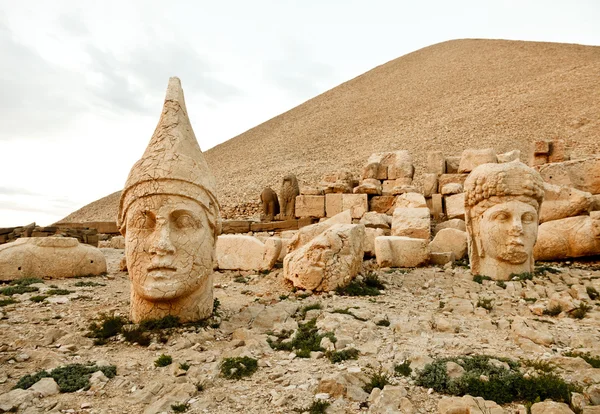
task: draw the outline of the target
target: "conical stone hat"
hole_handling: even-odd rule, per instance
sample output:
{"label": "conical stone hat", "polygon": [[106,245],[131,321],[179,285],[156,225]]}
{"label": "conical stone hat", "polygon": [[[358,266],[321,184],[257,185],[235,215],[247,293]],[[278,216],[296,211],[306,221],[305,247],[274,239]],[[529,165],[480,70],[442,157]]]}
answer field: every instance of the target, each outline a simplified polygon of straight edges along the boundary
{"label": "conical stone hat", "polygon": [[194,134],[187,112],[180,80],[176,77],[170,77],[161,117],[153,135],[141,159],[136,162],[132,168],[121,194],[118,217],[118,225],[122,233],[125,233],[127,211],[132,203],[138,198],[156,194],[180,195],[195,200],[206,208],[213,218],[213,223],[218,229],[219,215],[219,206],[215,194],[216,185],[214,177],[210,171]]}

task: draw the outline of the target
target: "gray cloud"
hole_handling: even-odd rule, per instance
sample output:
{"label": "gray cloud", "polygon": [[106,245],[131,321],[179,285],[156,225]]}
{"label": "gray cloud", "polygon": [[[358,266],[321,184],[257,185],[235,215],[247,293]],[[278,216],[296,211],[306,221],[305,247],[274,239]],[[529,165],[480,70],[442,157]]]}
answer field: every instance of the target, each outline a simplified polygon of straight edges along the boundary
{"label": "gray cloud", "polygon": [[38,195],[38,193],[35,193],[30,191],[23,188],[0,186],[0,195],[23,195],[27,196]]}
{"label": "gray cloud", "polygon": [[282,41],[283,51],[280,58],[266,62],[265,69],[265,74],[269,82],[282,89],[290,92],[303,99],[307,99],[321,93],[327,88],[332,86],[327,83],[335,79],[333,67],[317,61],[312,60],[310,53],[306,48],[297,41],[287,38]]}

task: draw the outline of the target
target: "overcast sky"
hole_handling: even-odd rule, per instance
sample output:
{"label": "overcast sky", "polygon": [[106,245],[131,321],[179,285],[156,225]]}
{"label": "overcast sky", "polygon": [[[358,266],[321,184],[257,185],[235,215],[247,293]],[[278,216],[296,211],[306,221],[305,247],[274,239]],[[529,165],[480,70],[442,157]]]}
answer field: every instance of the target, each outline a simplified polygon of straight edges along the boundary
{"label": "overcast sky", "polygon": [[182,79],[188,111],[200,146],[204,151],[381,64],[428,45],[457,38],[491,38],[544,41],[600,45],[600,0],[399,1],[306,0],[200,1],[90,1],[0,0],[0,228],[35,223],[49,225],[84,205],[122,188],[132,164],[142,155],[159,118],[168,78],[176,75]]}

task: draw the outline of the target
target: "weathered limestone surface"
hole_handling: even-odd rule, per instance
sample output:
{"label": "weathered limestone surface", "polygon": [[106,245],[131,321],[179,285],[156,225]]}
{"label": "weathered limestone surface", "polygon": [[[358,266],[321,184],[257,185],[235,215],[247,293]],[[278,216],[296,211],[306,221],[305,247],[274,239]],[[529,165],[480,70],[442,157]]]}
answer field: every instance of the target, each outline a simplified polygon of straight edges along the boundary
{"label": "weathered limestone surface", "polygon": [[591,194],[573,188],[545,183],[544,188],[545,193],[544,197],[544,201],[541,207],[540,214],[540,223],[570,217],[587,214],[591,210],[593,198]]}
{"label": "weathered limestone surface", "polygon": [[118,216],[118,225],[126,240],[127,265],[132,283],[131,296],[131,319],[135,322],[150,318],[157,319],[169,315],[177,316],[183,321],[195,321],[210,317],[213,306],[212,277],[215,260],[215,244],[221,225],[218,202],[215,195],[216,184],[196,139],[188,115],[179,78],[170,78],[162,112],[159,122],[142,158],[133,165],[121,195]]}
{"label": "weathered limestone surface", "polygon": [[576,414],[569,408],[568,404],[551,401],[546,401],[542,402],[536,403],[531,406],[531,414]]}
{"label": "weathered limestone surface", "polygon": [[266,270],[271,269],[279,257],[282,247],[281,239],[273,237],[267,239],[264,243],[255,237],[244,235],[219,235],[216,246],[216,256],[219,269],[224,270]]}
{"label": "weathered limestone surface", "polygon": [[467,255],[467,232],[451,228],[446,228],[439,231],[429,245],[431,253],[436,253],[453,252],[456,259],[461,259]]}
{"label": "weathered limestone surface", "polygon": [[320,218],[325,217],[325,197],[323,196],[300,195],[296,197],[295,206],[295,213],[297,218],[304,217],[311,217]]}
{"label": "weathered limestone surface", "polygon": [[319,185],[323,190],[325,194],[334,193],[352,193],[355,185],[355,181],[353,175],[348,169],[343,169],[333,174],[329,174],[325,175]]}
{"label": "weathered limestone surface", "polygon": [[375,240],[377,237],[389,235],[389,229],[380,228],[366,227],[365,229],[364,252],[365,257],[375,257],[376,254],[375,249]]}
{"label": "weathered limestone surface", "polygon": [[382,186],[380,181],[376,179],[363,179],[358,186],[353,189],[353,192],[356,194],[382,195]]}
{"label": "weathered limestone surface", "polygon": [[350,210],[351,218],[361,218],[363,214],[368,211],[368,198],[367,194],[332,194],[325,194],[326,217],[332,217],[346,210]]}
{"label": "weathered limestone surface", "polygon": [[423,208],[427,207],[426,199],[422,194],[414,192],[409,192],[397,196],[395,203],[395,208]]}
{"label": "weathered limestone surface", "polygon": [[518,160],[520,160],[520,156],[521,154],[520,150],[513,150],[508,152],[500,154],[497,154],[497,159],[499,163],[504,163],[513,161]]}
{"label": "weathered limestone surface", "polygon": [[439,176],[438,183],[438,188],[442,188],[446,185],[452,183],[460,184],[463,185],[465,181],[468,176],[468,174],[458,174],[454,173],[456,174],[444,174]]}
{"label": "weathered limestone surface", "polygon": [[534,248],[534,256],[536,260],[555,260],[576,257],[591,256],[600,254],[600,211],[592,211],[589,216],[580,216],[551,221],[543,223],[539,226],[537,242]]}
{"label": "weathered limestone surface", "polygon": [[431,197],[431,195],[438,192],[438,175],[431,173],[425,173],[422,177],[422,192],[425,197]]}
{"label": "weathered limestone surface", "polygon": [[431,151],[427,153],[426,165],[426,169],[427,173],[432,173],[438,175],[446,173],[446,160],[441,151]]}
{"label": "weathered limestone surface", "polygon": [[364,251],[365,227],[361,225],[343,224],[336,224],[303,246],[284,257],[284,277],[291,282],[295,287],[315,291],[329,291],[349,283],[358,273],[361,269]]}
{"label": "weathered limestone surface", "polygon": [[393,212],[394,204],[396,197],[394,196],[388,195],[383,196],[376,196],[372,197],[369,201],[369,211],[375,211],[379,213],[383,213],[392,214]]}
{"label": "weathered limestone surface", "polygon": [[575,188],[593,194],[600,194],[600,156],[592,158],[555,163],[547,164],[537,167],[544,181],[551,184],[562,185]]}
{"label": "weathered limestone surface", "polygon": [[374,228],[391,229],[391,221],[392,223],[391,217],[386,214],[374,212],[366,212],[360,220],[360,224],[364,225],[368,228]]}
{"label": "weathered limestone surface", "polygon": [[448,219],[456,219],[454,218],[464,219],[465,215],[465,208],[464,204],[465,200],[465,194],[463,193],[453,195],[444,197],[444,200],[446,215]]}
{"label": "weathered limestone surface", "polygon": [[458,173],[468,173],[474,170],[477,166],[488,163],[496,163],[498,162],[496,154],[494,150],[490,148],[486,149],[467,149],[463,151],[458,169]]}
{"label": "weathered limestone surface", "polygon": [[430,236],[430,230],[431,222],[429,209],[425,207],[426,208],[395,208],[392,220],[392,235],[397,236],[402,236],[425,239],[429,240]]}
{"label": "weathered limestone surface", "polygon": [[325,195],[325,209],[326,217],[330,218],[338,214],[343,211],[342,194],[338,193],[330,193]]}
{"label": "weathered limestone surface", "polygon": [[107,272],[106,261],[101,250],[92,246],[79,243],[76,238],[56,237],[45,237],[41,238],[29,237],[18,239],[14,241],[0,246],[0,281],[6,281],[29,277],[43,278],[44,277],[57,278],[98,275]]}
{"label": "weathered limestone surface", "polygon": [[458,183],[449,183],[445,185],[440,189],[440,193],[443,195],[449,195],[458,194],[463,192],[463,185]]}
{"label": "weathered limestone surface", "polygon": [[450,157],[446,157],[446,174],[457,174],[461,158],[461,156],[448,156]]}
{"label": "weathered limestone surface", "polygon": [[350,211],[346,210],[322,222],[303,227],[293,236],[288,246],[288,253],[293,251],[304,245],[331,227],[336,224],[352,224],[352,217]]}
{"label": "weathered limestone surface", "polygon": [[427,263],[430,255],[428,244],[429,240],[398,236],[381,236],[375,238],[375,249],[377,264],[381,267],[417,267]]}
{"label": "weathered limestone surface", "polygon": [[464,220],[458,219],[452,219],[436,224],[434,234],[437,234],[440,230],[444,229],[449,228],[460,230],[466,232],[466,226]]}
{"label": "weathered limestone surface", "polygon": [[487,401],[480,397],[473,397],[469,395],[466,395],[462,397],[443,397],[438,404],[438,414],[505,414],[508,412],[493,401]]}
{"label": "weathered limestone surface", "polygon": [[533,248],[537,238],[539,210],[544,196],[543,181],[537,172],[517,160],[509,163],[497,164],[484,164],[474,169],[465,182],[465,212],[471,273],[489,276],[496,280],[507,280],[513,273],[517,274],[534,271]]}

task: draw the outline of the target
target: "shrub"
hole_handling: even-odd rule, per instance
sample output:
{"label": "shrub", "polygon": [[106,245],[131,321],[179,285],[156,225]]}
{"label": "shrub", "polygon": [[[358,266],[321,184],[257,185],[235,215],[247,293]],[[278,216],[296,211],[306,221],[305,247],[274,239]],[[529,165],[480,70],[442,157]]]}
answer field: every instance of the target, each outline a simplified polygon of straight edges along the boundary
{"label": "shrub", "polygon": [[581,301],[578,307],[570,312],[570,316],[573,318],[579,319],[583,319],[587,313],[589,311],[593,308],[585,302]]}
{"label": "shrub", "polygon": [[561,271],[547,265],[539,265],[541,266],[536,266],[534,270],[534,275],[539,276],[545,275],[547,273],[557,274],[561,273]]}
{"label": "shrub", "polygon": [[1,295],[10,296],[17,294],[21,294],[31,292],[35,292],[40,290],[36,287],[34,287],[26,285],[13,285],[15,286],[10,286],[0,289],[0,293]]}
{"label": "shrub", "polygon": [[381,294],[380,289],[382,290],[386,288],[379,279],[377,274],[373,272],[370,272],[360,280],[354,279],[346,286],[338,286],[335,291],[339,296],[376,296]]}
{"label": "shrub", "polygon": [[184,362],[179,364],[179,368],[185,371],[186,371],[190,368],[190,364],[186,362]]}
{"label": "shrub", "polygon": [[544,309],[543,314],[551,317],[558,316],[562,311],[562,309],[560,305],[556,304],[546,309]]}
{"label": "shrub", "polygon": [[74,292],[64,289],[56,288],[58,289],[51,289],[45,292],[48,296],[57,295],[67,295]]}
{"label": "shrub", "polygon": [[322,307],[320,303],[313,303],[299,308],[298,312],[298,316],[300,320],[304,319],[308,311],[322,309]]}
{"label": "shrub", "polygon": [[[367,319],[362,318],[355,315],[349,310],[351,308],[347,308],[343,309],[334,309],[332,312],[332,313],[343,314],[349,315],[356,319],[360,321],[366,321]],[[356,308],[358,307],[354,307],[352,308]]]}
{"label": "shrub", "polygon": [[382,326],[385,327],[390,326],[390,322],[389,319],[385,318],[376,322],[377,327],[378,326]]}
{"label": "shrub", "polygon": [[42,302],[49,296],[41,295],[31,296],[30,299],[31,301],[37,303]]}
{"label": "shrub", "polygon": [[480,307],[489,311],[490,311],[493,309],[493,305],[492,304],[493,300],[488,298],[480,298],[477,303],[477,307]]}
{"label": "shrub", "polygon": [[173,404],[172,403],[171,408],[174,413],[182,413],[186,411],[190,408],[189,404],[185,403],[180,403],[182,404]]}
{"label": "shrub", "polygon": [[14,388],[28,389],[39,380],[46,377],[50,377],[54,379],[58,385],[61,392],[73,392],[82,389],[88,389],[90,385],[89,379],[92,374],[97,371],[102,371],[106,377],[113,378],[116,374],[116,366],[102,366],[78,364],[71,364],[69,365],[56,368],[49,372],[45,371],[40,371],[36,374],[23,376],[17,383]]}
{"label": "shrub", "polygon": [[0,307],[2,307],[13,304],[18,303],[20,302],[13,298],[8,298],[6,299],[0,299]]}
{"label": "shrub", "polygon": [[[525,377],[519,369],[519,363],[507,359],[481,355],[450,358],[441,358],[428,365],[417,375],[416,384],[428,388],[433,388],[436,392],[460,396],[468,394],[475,397],[482,397],[487,400],[491,400],[501,404],[517,401],[533,402],[548,399],[560,402],[570,402],[570,393],[577,388],[567,383],[555,374],[543,372]],[[448,377],[445,364],[450,361],[455,362],[464,368],[465,372],[461,377],[454,379]],[[509,368],[490,364],[490,359],[494,359],[507,363]],[[483,375],[486,379],[482,380]]]}
{"label": "shrub", "polygon": [[520,281],[533,280],[533,273],[527,272],[522,272],[524,273],[515,274],[517,273],[512,273],[510,274],[510,278],[511,280]]}
{"label": "shrub", "polygon": [[258,367],[257,360],[246,356],[242,357],[226,358],[222,361],[220,370],[222,375],[226,378],[231,379],[240,379],[244,377],[250,376],[257,371]]}
{"label": "shrub", "polygon": [[297,356],[301,358],[306,358],[310,357],[310,352],[317,351],[323,351],[320,345],[321,340],[325,337],[329,337],[333,343],[336,339],[333,333],[319,334],[316,325],[316,318],[314,318],[304,324],[300,323],[295,335],[291,341],[286,341],[291,335],[291,331],[283,331],[278,337],[276,341],[274,341],[269,338],[267,340],[272,349],[289,351],[294,350]]}
{"label": "shrub", "polygon": [[28,278],[23,278],[14,280],[10,282],[10,285],[19,286],[28,286],[32,284],[40,283],[44,283],[42,279],[38,278],[30,277],[26,277]]}
{"label": "shrub", "polygon": [[407,377],[411,375],[412,371],[410,367],[410,361],[407,360],[401,364],[397,364],[394,366],[394,370],[396,374]]}
{"label": "shrub", "polygon": [[482,275],[474,275],[472,280],[477,283],[480,284],[482,284],[484,280],[492,280],[492,278],[488,276]]}
{"label": "shrub", "polygon": [[141,346],[145,347],[149,346],[151,342],[151,338],[150,334],[143,329],[139,327],[134,327],[132,328],[123,328],[121,332],[122,332],[125,340],[130,343],[136,343]]}
{"label": "shrub", "polygon": [[500,280],[498,281],[496,281],[496,285],[501,288],[504,289],[506,289],[507,286],[505,282]]}
{"label": "shrub", "polygon": [[93,282],[94,281],[79,281],[74,284],[75,287],[89,287],[106,286],[105,284]]}
{"label": "shrub", "polygon": [[382,389],[390,383],[390,377],[386,374],[382,372],[376,372],[371,375],[370,380],[362,389],[369,394],[370,394],[374,388]]}
{"label": "shrub", "polygon": [[154,365],[157,367],[164,367],[170,365],[172,362],[172,357],[168,355],[162,354],[154,361]]}
{"label": "shrub", "polygon": [[126,319],[120,316],[109,316],[101,313],[99,322],[92,322],[89,326],[89,332],[84,336],[97,339],[94,342],[95,345],[101,345],[106,343],[107,339],[115,336],[121,333],[123,326],[127,323]]}
{"label": "shrub", "polygon": [[599,298],[600,296],[599,292],[593,287],[591,286],[587,286],[586,289],[586,291],[591,300],[595,300]]}
{"label": "shrub", "polygon": [[296,409],[294,411],[302,413],[308,412],[310,414],[324,414],[326,413],[326,409],[330,406],[330,403],[326,401],[320,400],[315,400],[310,406],[306,408]]}
{"label": "shrub", "polygon": [[336,363],[351,359],[354,360],[358,359],[359,353],[358,349],[353,348],[349,348],[339,351],[327,351],[325,355],[332,363]]}

